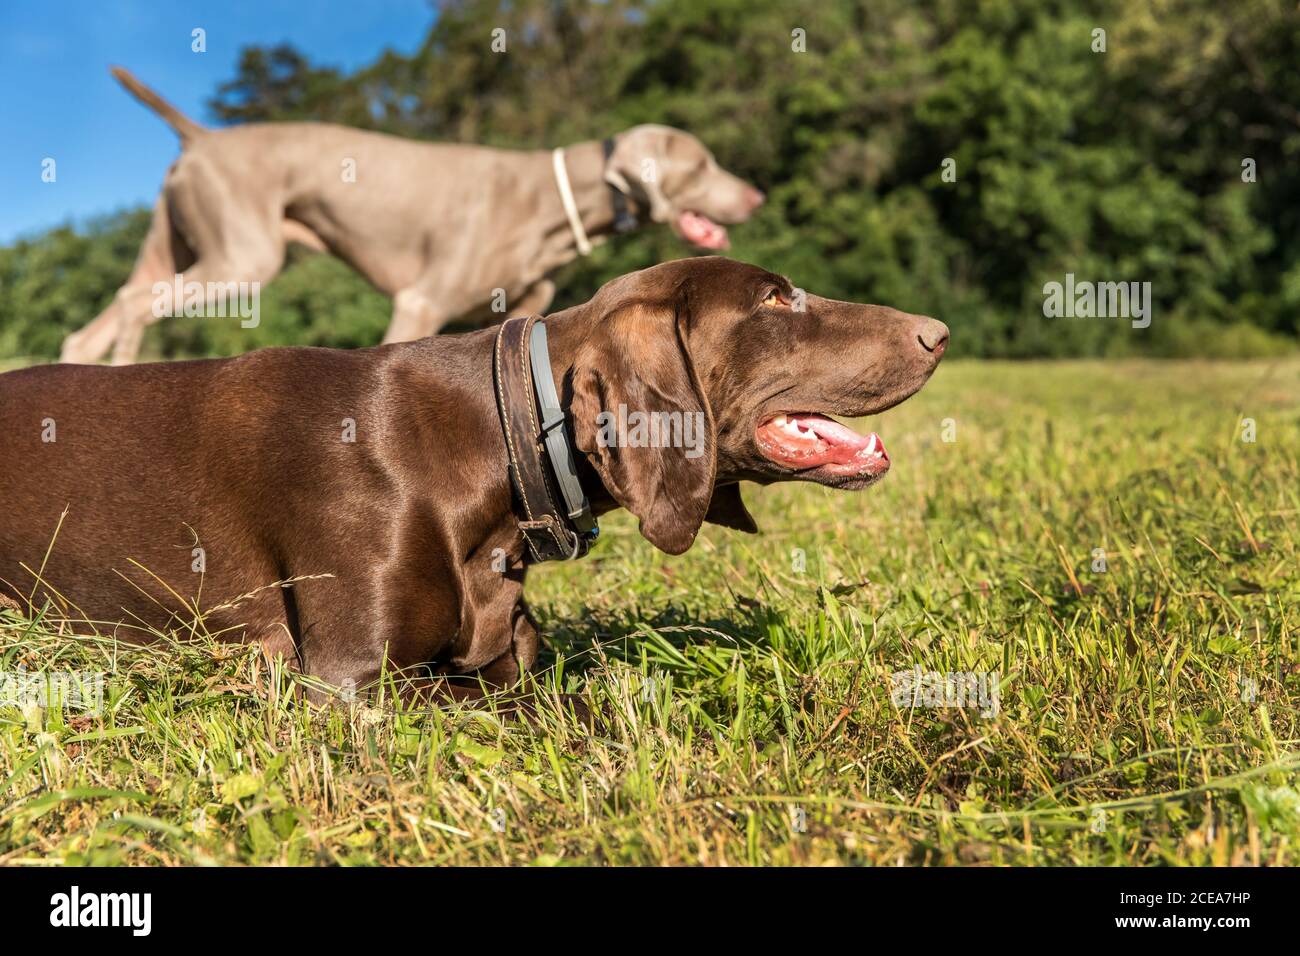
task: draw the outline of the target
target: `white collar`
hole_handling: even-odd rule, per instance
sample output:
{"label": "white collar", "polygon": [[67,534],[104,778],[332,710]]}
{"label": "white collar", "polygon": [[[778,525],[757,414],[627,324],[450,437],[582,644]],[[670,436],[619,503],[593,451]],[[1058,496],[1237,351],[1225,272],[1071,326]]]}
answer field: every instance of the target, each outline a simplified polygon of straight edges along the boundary
{"label": "white collar", "polygon": [[555,178],[564,210],[574,237],[580,255],[585,256],[590,254],[592,247],[578,212],[567,172],[563,146],[552,150],[552,163]]}

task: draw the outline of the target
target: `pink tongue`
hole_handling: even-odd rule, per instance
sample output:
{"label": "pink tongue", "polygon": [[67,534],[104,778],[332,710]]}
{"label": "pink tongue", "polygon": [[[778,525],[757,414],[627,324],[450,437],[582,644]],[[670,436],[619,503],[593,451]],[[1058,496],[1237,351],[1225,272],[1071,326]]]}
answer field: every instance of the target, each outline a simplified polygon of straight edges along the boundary
{"label": "pink tongue", "polygon": [[680,214],[678,221],[678,227],[683,237],[697,246],[709,249],[726,249],[729,244],[726,229],[704,216],[688,211]]}
{"label": "pink tongue", "polygon": [[[790,416],[790,419],[803,428],[811,429],[819,440],[828,447],[813,457],[826,463],[851,464],[867,458],[867,449],[873,435],[864,436],[832,419],[820,417]],[[877,452],[884,454],[883,444],[878,438],[871,454]]]}
{"label": "pink tongue", "polygon": [[[835,445],[854,451],[866,447],[869,441],[869,436],[860,435],[850,428],[832,419],[819,416],[788,416],[790,420],[795,421],[800,427],[814,431],[817,436]],[[879,448],[883,451],[883,444]]]}
{"label": "pink tongue", "polygon": [[777,459],[804,467],[811,467],[827,464],[852,466],[856,469],[887,468],[889,460],[882,441],[874,433],[864,436],[829,418],[812,415],[785,415],[787,423],[784,427],[772,419],[759,428],[758,438],[766,453],[774,454]]}

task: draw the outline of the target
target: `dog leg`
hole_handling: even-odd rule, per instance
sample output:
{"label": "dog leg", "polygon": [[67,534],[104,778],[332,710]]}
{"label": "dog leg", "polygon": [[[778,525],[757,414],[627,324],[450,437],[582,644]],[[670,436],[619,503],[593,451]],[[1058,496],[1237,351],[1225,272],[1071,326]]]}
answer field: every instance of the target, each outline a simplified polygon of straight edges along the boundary
{"label": "dog leg", "polygon": [[[520,687],[523,677],[532,671],[536,663],[540,640],[538,628],[524,601],[518,599],[512,611],[513,625],[508,647],[500,656],[472,673],[464,674],[446,673],[430,681],[414,684],[402,695],[410,702],[430,700],[436,704],[451,701],[473,703],[491,696],[495,710],[500,716],[517,718],[541,724],[542,695],[530,686]],[[562,693],[546,699],[574,718],[578,724],[592,731],[600,725],[597,717],[579,695]]]}
{"label": "dog leg", "polygon": [[[259,284],[275,276],[282,262],[282,248],[269,246],[262,256],[250,254],[246,261],[236,264],[220,261],[211,264],[206,260],[198,262],[178,277],[171,285],[186,291],[196,285],[206,293],[203,304],[205,312],[217,304],[216,293],[244,295],[244,289],[250,286],[253,297],[260,294]],[[168,316],[183,314],[186,303],[172,301],[170,309],[153,307],[153,298],[137,299],[123,310],[112,357],[112,365],[124,365],[133,363],[139,352],[145,328]]]}
{"label": "dog leg", "polygon": [[327,253],[329,249],[323,240],[312,230],[306,225],[291,219],[285,219],[282,223],[282,234],[285,244],[297,243],[315,252]]}
{"label": "dog leg", "polygon": [[128,365],[134,362],[140,349],[145,327],[154,321],[151,289],[137,289],[131,290],[124,289],[115,300],[117,322],[113,330],[111,364],[115,366]]}
{"label": "dog leg", "polygon": [[510,304],[508,315],[527,315],[536,313],[543,314],[553,301],[556,289],[555,283],[548,279],[542,279],[527,288],[517,302]]}
{"label": "dog leg", "polygon": [[86,364],[98,362],[112,348],[129,316],[144,297],[150,295],[156,281],[167,281],[193,263],[193,254],[173,228],[166,199],[161,195],[156,203],[149,230],[130,275],[101,313],[81,329],[68,335],[62,344],[60,362]]}
{"label": "dog leg", "polygon": [[90,364],[97,362],[113,347],[123,321],[123,314],[140,292],[149,292],[149,288],[127,285],[118,290],[112,302],[94,319],[79,330],[68,335],[62,344],[60,361],[65,363]]}
{"label": "dog leg", "polygon": [[420,292],[412,288],[400,290],[394,297],[394,311],[390,325],[383,339],[383,344],[411,341],[434,334],[447,322],[450,317],[439,313],[430,299]]}

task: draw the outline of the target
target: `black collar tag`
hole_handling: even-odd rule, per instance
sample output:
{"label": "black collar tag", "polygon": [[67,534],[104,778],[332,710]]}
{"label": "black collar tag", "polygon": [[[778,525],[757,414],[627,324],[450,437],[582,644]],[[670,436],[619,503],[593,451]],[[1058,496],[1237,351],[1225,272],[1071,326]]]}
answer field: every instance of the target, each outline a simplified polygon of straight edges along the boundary
{"label": "black collar tag", "polygon": [[[608,183],[611,193],[611,202],[614,213],[614,220],[613,227],[615,232],[621,234],[637,228],[638,224],[637,218],[630,208],[628,197],[612,183]],[[611,136],[603,140],[604,159],[607,166],[613,152],[615,143]]]}

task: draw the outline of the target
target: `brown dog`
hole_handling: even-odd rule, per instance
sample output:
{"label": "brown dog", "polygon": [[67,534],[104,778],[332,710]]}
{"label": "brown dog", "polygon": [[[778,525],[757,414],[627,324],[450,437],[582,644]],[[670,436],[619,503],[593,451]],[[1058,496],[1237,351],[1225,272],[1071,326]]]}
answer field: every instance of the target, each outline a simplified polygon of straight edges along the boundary
{"label": "brown dog", "polygon": [[[508,685],[535,661],[539,638],[522,601],[525,555],[493,388],[495,329],[354,351],[277,347],[233,358],[115,368],[65,365],[32,368],[0,375],[0,591],[39,604],[48,596],[130,640],[148,638],[135,624],[163,628],[192,618],[181,599],[211,611],[207,626],[233,640],[256,641],[330,683],[375,681],[385,655],[394,668],[480,676],[491,685]],[[750,265],[712,256],[666,263],[610,281],[590,302],[548,317],[550,362],[584,489],[597,514],[621,506],[638,516],[643,536],[671,555],[687,550],[705,520],[753,532],[736,483],[800,479],[853,490],[877,481],[890,466],[883,445],[825,417],[873,415],[906,399],[927,381],[945,350],[949,330],[938,320],[805,295],[783,278]],[[694,416],[702,424],[693,447],[658,447],[603,438],[600,423],[642,412]],[[308,578],[288,587],[266,587],[291,578]]]}
{"label": "brown dog", "polygon": [[[726,223],[744,222],[763,201],[762,193],[721,168],[696,137],[668,127],[642,124],[608,140],[582,143],[562,150],[562,172],[552,152],[493,149],[470,145],[422,143],[376,133],[321,123],[265,123],[210,130],[194,123],[124,70],[115,67],[114,76],[178,132],[183,151],[166,176],[150,230],[130,278],[100,315],[63,342],[63,362],[95,363],[112,347],[114,364],[130,364],[137,356],[145,327],[180,306],[162,304],[159,290],[176,285],[197,288],[214,297],[235,286],[267,283],[279,272],[290,240],[341,257],[395,303],[385,342],[406,341],[433,334],[451,320],[499,320],[503,302],[511,313],[546,311],[556,290],[548,275],[586,251],[582,244],[615,232],[617,211],[625,207],[624,228],[649,222],[667,223],[682,238],[707,250],[727,248]],[[576,226],[564,207],[561,177],[571,190]]]}

